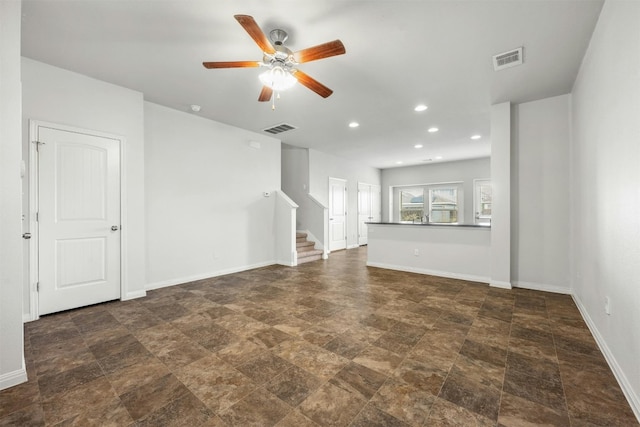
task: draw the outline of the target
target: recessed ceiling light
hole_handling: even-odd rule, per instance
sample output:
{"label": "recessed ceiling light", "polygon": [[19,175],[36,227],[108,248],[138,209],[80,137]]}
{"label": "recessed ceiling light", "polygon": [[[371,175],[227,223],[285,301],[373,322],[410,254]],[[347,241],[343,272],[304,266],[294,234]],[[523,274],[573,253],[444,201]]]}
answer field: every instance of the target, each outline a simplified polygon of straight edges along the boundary
{"label": "recessed ceiling light", "polygon": [[431,158],[427,159],[423,159],[422,162],[430,162],[434,159],[429,159]]}
{"label": "recessed ceiling light", "polygon": [[432,127],[428,129],[429,134],[430,133],[433,133],[438,132],[439,129],[436,127]]}
{"label": "recessed ceiling light", "polygon": [[440,160],[444,158],[441,156],[437,156],[436,155],[435,160]]}
{"label": "recessed ceiling light", "polygon": [[421,112],[427,110],[428,107],[427,106],[423,104],[418,104],[414,109],[414,111],[419,112]]}
{"label": "recessed ceiling light", "polygon": [[415,143],[414,148],[419,149],[419,148],[423,148],[423,145],[421,144],[416,144]]}
{"label": "recessed ceiling light", "polygon": [[401,161],[396,161],[395,163],[399,165],[404,163]]}
{"label": "recessed ceiling light", "polygon": [[474,135],[470,137],[472,140],[476,140],[481,139],[481,135]]}
{"label": "recessed ceiling light", "polygon": [[196,113],[200,111],[201,110],[201,106],[199,105],[194,104],[190,105],[191,112],[196,112]]}
{"label": "recessed ceiling light", "polygon": [[359,123],[354,121],[355,122],[350,122],[348,126],[351,128],[357,128],[359,125]]}

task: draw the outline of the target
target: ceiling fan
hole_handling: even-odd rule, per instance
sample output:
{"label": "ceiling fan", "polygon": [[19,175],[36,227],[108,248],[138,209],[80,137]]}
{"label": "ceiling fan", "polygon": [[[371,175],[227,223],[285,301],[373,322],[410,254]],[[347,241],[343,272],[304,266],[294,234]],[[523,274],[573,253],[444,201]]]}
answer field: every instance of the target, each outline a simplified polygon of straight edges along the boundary
{"label": "ceiling fan", "polygon": [[252,17],[247,15],[235,15],[234,17],[257,44],[263,52],[263,61],[202,62],[206,69],[226,68],[267,67],[266,71],[259,76],[263,86],[257,101],[264,102],[271,100],[274,91],[278,92],[294,85],[296,81],[326,99],[333,91],[297,68],[298,64],[309,62],[333,56],[344,54],[346,51],[344,46],[340,40],[336,40],[298,51],[293,52],[283,45],[288,36],[284,30],[275,29],[270,32],[271,43]]}

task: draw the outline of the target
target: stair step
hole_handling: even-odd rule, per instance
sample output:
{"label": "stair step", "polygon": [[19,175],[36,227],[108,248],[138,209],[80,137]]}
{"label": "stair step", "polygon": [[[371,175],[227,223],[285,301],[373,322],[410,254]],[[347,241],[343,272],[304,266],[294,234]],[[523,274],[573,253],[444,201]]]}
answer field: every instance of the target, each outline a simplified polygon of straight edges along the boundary
{"label": "stair step", "polygon": [[315,244],[315,242],[305,240],[305,241],[300,242],[296,242],[296,247],[299,251],[302,248],[310,246],[313,247]]}
{"label": "stair step", "polygon": [[302,259],[303,258],[311,257],[317,255],[322,255],[323,251],[321,250],[312,249],[307,251],[298,252],[298,260]]}
{"label": "stair step", "polygon": [[302,238],[306,239],[307,235],[307,233],[301,232],[296,232],[296,239]]}
{"label": "stair step", "polygon": [[320,250],[315,250],[311,251],[308,251],[304,252],[298,256],[298,265],[300,264],[318,260],[322,259],[322,251]]}

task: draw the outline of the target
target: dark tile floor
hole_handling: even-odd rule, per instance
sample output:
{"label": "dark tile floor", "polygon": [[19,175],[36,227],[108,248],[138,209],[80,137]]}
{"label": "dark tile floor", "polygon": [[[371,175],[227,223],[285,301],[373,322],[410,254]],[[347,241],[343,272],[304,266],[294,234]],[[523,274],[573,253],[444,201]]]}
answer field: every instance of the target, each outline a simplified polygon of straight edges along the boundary
{"label": "dark tile floor", "polygon": [[25,325],[25,349],[29,382],[0,392],[0,425],[139,426],[505,426],[544,425],[562,426],[607,425],[632,426],[638,423],[570,296],[515,289],[501,290],[482,284],[365,267],[366,248],[331,253],[330,259],[293,268],[273,266],[149,292],[146,298],[123,302],[113,302],[48,316]]}

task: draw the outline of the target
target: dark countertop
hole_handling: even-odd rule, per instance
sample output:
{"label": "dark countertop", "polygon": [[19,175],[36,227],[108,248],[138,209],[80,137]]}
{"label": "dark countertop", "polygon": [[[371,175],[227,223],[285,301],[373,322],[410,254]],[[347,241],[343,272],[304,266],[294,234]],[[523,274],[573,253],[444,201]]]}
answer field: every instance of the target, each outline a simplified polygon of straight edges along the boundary
{"label": "dark countertop", "polygon": [[435,226],[440,227],[446,227],[469,228],[480,228],[489,229],[492,227],[489,225],[465,224],[454,224],[432,223],[417,223],[383,222],[366,222],[366,224],[379,225],[390,225],[413,226],[424,226],[431,227]]}

